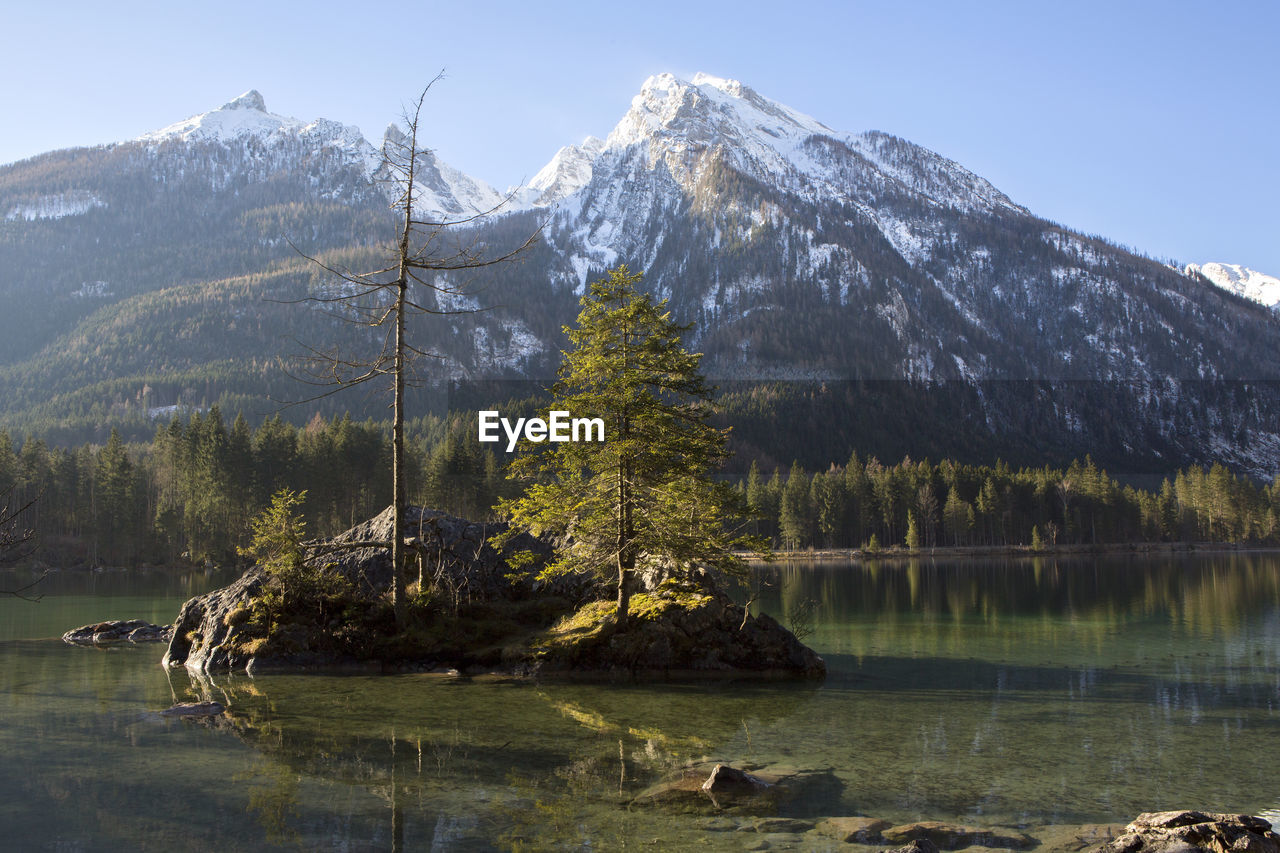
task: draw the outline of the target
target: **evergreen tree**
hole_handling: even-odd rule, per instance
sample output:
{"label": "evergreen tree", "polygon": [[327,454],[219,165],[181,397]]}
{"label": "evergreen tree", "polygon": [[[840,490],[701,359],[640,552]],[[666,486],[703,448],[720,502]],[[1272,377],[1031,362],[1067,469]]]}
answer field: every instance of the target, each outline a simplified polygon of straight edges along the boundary
{"label": "evergreen tree", "polygon": [[905,541],[906,547],[911,550],[918,550],[920,547],[920,533],[916,513],[913,511],[908,513],[908,523]]}
{"label": "evergreen tree", "polygon": [[974,524],[974,516],[973,507],[961,498],[958,488],[953,487],[949,492],[943,511],[943,521],[945,531],[951,538],[953,544],[958,545],[968,544]]}
{"label": "evergreen tree", "polygon": [[762,523],[771,516],[767,492],[767,485],[761,474],[757,460],[752,460],[745,486],[745,498],[753,516],[753,525],[756,533],[760,535]]}
{"label": "evergreen tree", "polygon": [[854,451],[849,459],[844,471],[848,522],[849,540],[855,544],[863,543],[870,530],[873,496],[873,489],[865,467]]}
{"label": "evergreen tree", "polygon": [[676,325],[662,303],[635,289],[640,277],[621,266],[593,284],[582,300],[576,328],[565,329],[572,347],[564,355],[551,409],[570,412],[574,418],[603,418],[605,441],[572,441],[546,445],[543,453],[525,452],[512,463],[513,474],[538,478],[522,496],[499,507],[516,524],[540,533],[572,534],[547,571],[587,570],[614,577],[617,589],[616,631],[626,630],[634,575],[645,567],[682,575],[700,567],[736,572],[743,566],[734,549],[753,542],[730,533],[729,520],[748,511],[731,487],[709,477],[727,456],[727,433],[708,424],[710,390],[698,370],[700,356],[684,349],[680,336],[688,328]]}
{"label": "evergreen tree", "polygon": [[833,547],[837,545],[844,530],[847,503],[842,472],[834,468],[825,474],[815,475],[811,491],[816,524],[826,546]]}
{"label": "evergreen tree", "polygon": [[100,558],[112,562],[120,562],[134,555],[132,535],[135,529],[135,483],[133,466],[118,432],[113,429],[107,444],[98,454],[95,477],[97,500],[97,529],[99,533]]}
{"label": "evergreen tree", "polygon": [[810,479],[798,462],[793,462],[782,495],[779,519],[780,532],[784,546],[791,549],[796,549],[809,545],[812,540],[812,508],[810,498]]}

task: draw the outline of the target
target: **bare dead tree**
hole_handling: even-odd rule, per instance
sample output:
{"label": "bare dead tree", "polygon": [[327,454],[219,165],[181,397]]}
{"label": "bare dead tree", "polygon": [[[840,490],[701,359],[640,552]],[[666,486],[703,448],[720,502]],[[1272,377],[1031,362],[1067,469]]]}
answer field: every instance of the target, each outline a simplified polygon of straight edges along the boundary
{"label": "bare dead tree", "polygon": [[404,426],[406,384],[418,384],[409,374],[416,359],[441,360],[445,357],[409,342],[405,320],[412,315],[449,315],[477,313],[488,309],[455,307],[472,293],[473,275],[480,269],[508,262],[538,241],[541,225],[519,245],[492,253],[478,226],[510,202],[510,195],[486,211],[453,219],[420,212],[418,179],[421,162],[431,152],[420,146],[423,105],[432,86],[443,77],[443,71],[431,81],[404,115],[405,133],[385,136],[377,178],[391,187],[392,207],[400,221],[395,246],[388,250],[388,262],[381,269],[359,272],[298,252],[336,279],[338,290],[295,300],[325,306],[342,318],[375,331],[379,338],[377,352],[371,357],[346,357],[336,350],[304,345],[305,382],[328,389],[309,398],[305,403],[367,382],[389,381],[393,400],[392,435],[393,533],[389,544],[393,569],[392,599],[397,625],[403,625],[408,581],[404,521],[407,493]]}
{"label": "bare dead tree", "polygon": [[[12,490],[0,496],[0,565],[9,565],[28,556],[34,551],[35,534],[34,530],[22,524],[23,516],[36,504],[36,499],[32,499],[14,510],[8,500],[12,495]],[[0,589],[0,596],[9,596],[31,601],[38,601],[42,595],[31,592],[46,575],[42,574],[23,586],[13,589]]]}

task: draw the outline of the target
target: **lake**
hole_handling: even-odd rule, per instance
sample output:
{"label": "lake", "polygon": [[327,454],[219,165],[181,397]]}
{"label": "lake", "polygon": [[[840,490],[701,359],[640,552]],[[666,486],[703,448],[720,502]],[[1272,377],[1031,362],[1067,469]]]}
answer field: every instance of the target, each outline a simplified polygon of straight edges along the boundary
{"label": "lake", "polygon": [[[822,771],[824,782],[779,811],[808,822],[832,815],[868,815],[896,823],[927,819],[1019,828],[1053,847],[1064,826],[1127,821],[1142,811],[1189,807],[1256,814],[1280,807],[1275,768],[1280,749],[1280,555],[1222,554],[1190,557],[793,563],[766,568],[739,594],[755,597],[755,607],[801,629],[830,667],[825,683],[611,685],[542,683],[420,675],[197,677],[160,668],[161,645],[72,648],[56,638],[68,628],[107,618],[171,621],[183,600],[230,579],[211,573],[56,574],[43,581],[41,602],[0,601],[0,847],[25,850],[206,849],[470,850],[475,849],[742,849],[761,837],[732,831],[751,818],[627,806],[637,794],[687,763],[704,759]],[[175,701],[215,699],[229,708],[226,717],[204,722],[158,716]],[[837,849],[833,840],[802,831],[768,837],[774,848]]]}

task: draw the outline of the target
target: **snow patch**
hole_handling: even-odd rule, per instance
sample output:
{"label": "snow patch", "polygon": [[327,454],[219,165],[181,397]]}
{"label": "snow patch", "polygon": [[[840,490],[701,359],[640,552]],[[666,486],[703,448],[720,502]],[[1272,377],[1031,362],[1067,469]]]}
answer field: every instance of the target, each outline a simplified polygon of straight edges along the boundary
{"label": "snow patch", "polygon": [[1045,242],[1067,255],[1085,264],[1092,265],[1099,265],[1104,262],[1104,258],[1092,244],[1085,241],[1075,235],[1056,230],[1048,230],[1042,233],[1042,238]]}
{"label": "snow patch", "polygon": [[61,193],[45,195],[33,200],[19,203],[10,209],[5,216],[7,221],[25,220],[29,221],[58,219],[83,214],[95,208],[106,207],[107,203],[88,191],[69,191]]}
{"label": "snow patch", "polygon": [[73,298],[99,298],[108,297],[114,295],[106,281],[85,282],[76,290],[71,293]]}
{"label": "snow patch", "polygon": [[882,213],[878,217],[882,232],[899,254],[914,268],[930,258],[931,241],[924,235],[913,230],[907,222]]}
{"label": "snow patch", "polygon": [[546,350],[546,345],[532,333],[522,321],[514,319],[501,321],[500,327],[506,340],[502,344],[496,341],[487,327],[479,326],[474,331],[475,363],[478,368],[487,369],[508,370],[524,366],[530,357]]}

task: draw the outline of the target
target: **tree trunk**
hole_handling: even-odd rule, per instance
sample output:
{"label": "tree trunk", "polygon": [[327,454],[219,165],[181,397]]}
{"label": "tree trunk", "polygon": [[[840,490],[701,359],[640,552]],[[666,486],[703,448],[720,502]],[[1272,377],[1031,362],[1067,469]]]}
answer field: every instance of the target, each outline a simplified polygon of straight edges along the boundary
{"label": "tree trunk", "polygon": [[[409,281],[410,239],[412,232],[414,170],[416,165],[416,157],[411,155],[408,169],[406,193],[404,200],[404,218],[399,250],[399,269],[396,284],[394,359],[393,428],[393,516],[391,555],[393,573],[392,600],[396,629],[403,629],[406,621],[407,569],[404,553],[404,519],[407,502],[404,443],[406,342],[405,317]],[[412,151],[416,153],[416,121],[412,138]]]}
{"label": "tree trunk", "polygon": [[629,624],[629,604],[635,567],[633,506],[630,488],[631,466],[625,463],[620,466],[618,500],[619,498],[619,519],[617,549],[618,579],[618,593],[615,630],[620,633],[626,630]]}
{"label": "tree trunk", "polygon": [[393,516],[391,555],[393,573],[392,592],[392,601],[396,625],[399,630],[404,627],[406,619],[406,562],[404,558],[404,520],[407,502],[406,489],[404,438],[404,304],[408,284],[402,278],[397,302],[394,383],[393,424]]}
{"label": "tree trunk", "polygon": [[629,603],[631,595],[631,580],[632,574],[631,570],[623,567],[620,562],[619,566],[618,589],[615,631],[619,633],[623,632],[628,628],[629,620]]}

